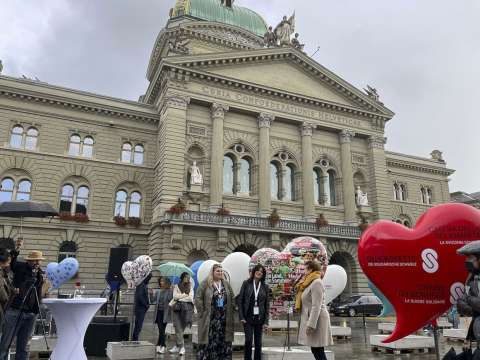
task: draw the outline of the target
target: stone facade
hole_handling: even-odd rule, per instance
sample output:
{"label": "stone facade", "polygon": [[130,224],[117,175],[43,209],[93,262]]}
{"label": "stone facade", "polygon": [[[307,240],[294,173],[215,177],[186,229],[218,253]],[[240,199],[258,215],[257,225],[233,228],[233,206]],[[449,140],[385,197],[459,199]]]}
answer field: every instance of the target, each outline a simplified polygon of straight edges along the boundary
{"label": "stone facade", "polygon": [[[43,249],[49,261],[56,261],[63,243],[74,241],[84,283],[95,288],[103,288],[110,247],[124,245],[133,247],[135,255],[150,253],[156,264],[164,260],[191,262],[204,258],[220,259],[234,251],[250,252],[262,247],[282,248],[293,238],[303,235],[315,236],[325,242],[332,261],[345,267],[349,274],[348,292],[367,292],[366,282],[357,262],[358,223],[360,214],[370,220],[388,219],[412,225],[422,212],[435,204],[449,201],[448,176],[452,173],[438,155],[429,159],[385,152],[384,126],[395,115],[382,104],[366,95],[299,51],[289,47],[264,49],[260,37],[231,25],[180,17],[173,18],[158,36],[146,75],[151,84],[137,103],[0,75],[0,181],[11,178],[16,185],[25,178],[32,183],[29,198],[59,207],[64,184],[89,188],[87,211],[89,221],[84,223],[68,220],[25,220],[23,229],[27,249]],[[141,193],[140,226],[117,225],[113,219],[117,213],[116,194],[120,189],[130,194],[125,206],[133,212],[131,192]],[[36,147],[12,146],[12,132],[19,124],[25,131],[34,127],[38,132]],[[94,139],[92,157],[72,156],[69,149],[72,135]],[[142,164],[123,162],[122,146],[126,143],[144,148]],[[18,237],[20,223],[14,219],[1,219],[0,235],[4,240]],[[194,160],[203,176],[203,185],[189,186],[189,170]],[[354,199],[357,185],[368,194],[369,206],[358,208]],[[180,37],[187,39],[188,53],[178,54],[168,43]],[[188,211],[174,215],[168,210],[180,199]],[[267,218],[276,208],[282,220],[273,227]],[[329,222],[329,226],[319,228],[314,221],[321,212]],[[217,215],[218,208],[228,208],[231,215]],[[230,169],[225,170],[225,161],[233,163]]]}

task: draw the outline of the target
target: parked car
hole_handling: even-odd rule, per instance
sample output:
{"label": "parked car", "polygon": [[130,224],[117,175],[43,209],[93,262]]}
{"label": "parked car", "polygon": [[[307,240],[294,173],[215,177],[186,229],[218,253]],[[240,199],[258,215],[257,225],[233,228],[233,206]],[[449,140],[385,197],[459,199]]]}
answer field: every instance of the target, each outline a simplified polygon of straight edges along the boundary
{"label": "parked car", "polygon": [[334,304],[331,304],[330,311],[336,316],[348,316],[353,317],[357,315],[376,316],[380,315],[383,309],[383,305],[379,298],[375,296],[371,295],[355,295],[346,299],[345,301]]}

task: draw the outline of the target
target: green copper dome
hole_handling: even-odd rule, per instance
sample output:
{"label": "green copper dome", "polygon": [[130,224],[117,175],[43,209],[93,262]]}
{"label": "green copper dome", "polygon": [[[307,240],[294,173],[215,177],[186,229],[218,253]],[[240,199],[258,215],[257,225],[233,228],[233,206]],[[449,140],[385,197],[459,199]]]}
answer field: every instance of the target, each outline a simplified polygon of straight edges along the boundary
{"label": "green copper dome", "polygon": [[233,25],[241,28],[263,37],[267,29],[267,24],[261,16],[255,12],[246,8],[233,5],[231,8],[221,4],[221,0],[177,0],[177,4],[173,10],[172,17],[183,15],[188,15],[202,20],[218,22]]}

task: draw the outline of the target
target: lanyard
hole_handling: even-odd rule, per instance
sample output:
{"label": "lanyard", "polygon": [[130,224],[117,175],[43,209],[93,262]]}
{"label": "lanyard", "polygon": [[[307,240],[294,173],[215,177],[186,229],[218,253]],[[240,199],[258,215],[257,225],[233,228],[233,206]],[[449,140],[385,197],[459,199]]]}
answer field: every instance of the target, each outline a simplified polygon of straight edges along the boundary
{"label": "lanyard", "polygon": [[221,295],[222,285],[221,281],[218,286],[217,283],[214,282],[213,286],[214,284],[214,286],[217,290],[220,295]]}
{"label": "lanyard", "polygon": [[255,281],[253,281],[254,291],[255,301],[255,305],[258,304],[258,295],[261,287],[261,283],[259,281],[258,287],[257,289]]}

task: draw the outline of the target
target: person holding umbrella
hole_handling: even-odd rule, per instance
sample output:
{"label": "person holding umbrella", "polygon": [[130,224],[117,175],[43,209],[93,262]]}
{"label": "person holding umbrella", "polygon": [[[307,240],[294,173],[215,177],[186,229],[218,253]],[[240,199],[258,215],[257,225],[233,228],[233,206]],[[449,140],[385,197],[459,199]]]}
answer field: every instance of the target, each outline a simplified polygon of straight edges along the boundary
{"label": "person holding umbrella", "polygon": [[15,337],[17,338],[16,345],[16,360],[24,360],[28,359],[27,344],[32,333],[35,322],[40,310],[39,305],[43,295],[42,289],[45,282],[43,272],[40,267],[41,261],[45,259],[41,251],[31,251],[25,258],[26,262],[19,262],[17,259],[24,240],[20,238],[17,240],[16,249],[11,252],[11,269],[14,275],[13,282],[16,292],[5,314],[5,322],[3,330],[3,334],[0,343],[0,360],[7,360],[10,345]]}

